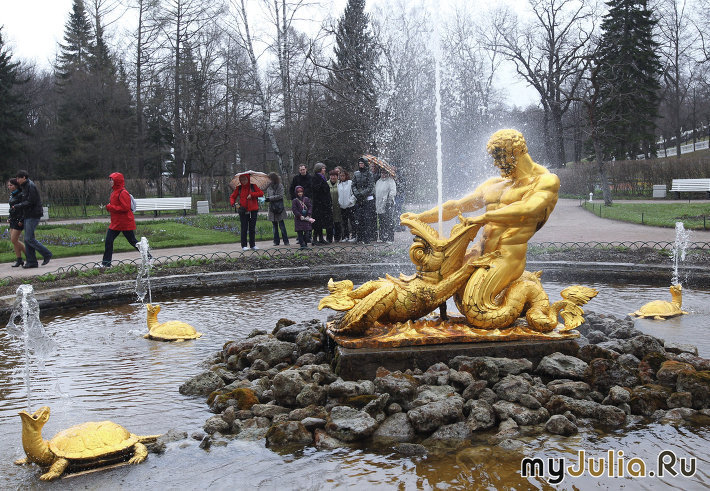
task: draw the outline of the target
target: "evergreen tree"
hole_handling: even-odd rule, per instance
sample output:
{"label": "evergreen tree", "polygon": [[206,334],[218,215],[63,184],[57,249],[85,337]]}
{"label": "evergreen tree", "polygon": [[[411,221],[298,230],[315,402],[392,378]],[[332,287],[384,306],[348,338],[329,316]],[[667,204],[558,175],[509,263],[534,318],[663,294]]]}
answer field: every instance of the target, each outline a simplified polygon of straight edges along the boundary
{"label": "evergreen tree", "polygon": [[7,175],[17,170],[13,161],[21,148],[19,136],[25,130],[27,102],[17,88],[21,84],[25,82],[19,72],[19,62],[13,62],[9,49],[5,47],[2,35],[2,30],[0,27],[0,172]]}
{"label": "evergreen tree", "polygon": [[60,44],[60,52],[58,60],[57,71],[60,79],[68,79],[76,72],[83,72],[88,73],[94,64],[94,56],[96,48],[92,40],[92,31],[91,26],[88,20],[84,5],[82,0],[74,0],[71,13],[68,21],[65,27],[64,43]]}
{"label": "evergreen tree", "polygon": [[376,151],[375,138],[376,123],[378,119],[377,97],[375,87],[375,66],[377,53],[374,40],[369,27],[369,16],[364,12],[365,0],[349,0],[343,15],[339,20],[336,36],[335,59],[330,70],[324,115],[325,147],[323,151],[323,160],[334,165],[343,164],[352,165],[360,154]]}
{"label": "evergreen tree", "polygon": [[58,98],[56,144],[59,175],[64,178],[90,178],[104,176],[113,171],[129,172],[134,166],[135,158],[132,148],[134,137],[134,123],[130,93],[124,73],[116,67],[103,38],[103,29],[98,17],[93,28],[88,19],[82,0],[74,0],[71,14],[65,28],[64,43],[60,45],[61,50],[56,68]]}
{"label": "evergreen tree", "polygon": [[659,45],[652,35],[657,22],[653,17],[646,0],[611,0],[607,3],[609,10],[602,23],[603,33],[597,57],[599,84],[599,112],[601,119],[605,122],[604,153],[618,159],[635,158],[640,153],[655,155],[655,121],[658,115],[661,66],[658,54]]}

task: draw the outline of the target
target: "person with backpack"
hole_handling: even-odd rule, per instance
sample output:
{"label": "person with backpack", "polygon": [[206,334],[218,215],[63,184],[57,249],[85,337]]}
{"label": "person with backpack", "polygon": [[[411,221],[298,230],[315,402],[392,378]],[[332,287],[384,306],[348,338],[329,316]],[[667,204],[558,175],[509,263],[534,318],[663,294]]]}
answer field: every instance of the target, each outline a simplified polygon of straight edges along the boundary
{"label": "person with backpack", "polygon": [[111,221],[105,237],[105,249],[101,265],[103,267],[110,267],[111,265],[113,250],[113,244],[116,237],[122,233],[131,245],[138,250],[137,241],[135,234],[136,226],[133,211],[135,205],[132,195],[126,190],[124,177],[122,173],[114,172],[109,177],[112,187],[112,191],[109,202],[106,206],[106,210],[110,213]]}
{"label": "person with backpack", "polygon": [[[259,207],[259,202],[258,198],[263,197],[264,193],[259,187],[250,182],[250,176],[247,172],[238,175],[239,184],[234,190],[230,197],[230,203],[232,207],[238,206],[238,212],[240,217],[241,233],[241,244],[243,250],[257,250],[258,248],[255,243],[255,229]],[[247,247],[247,230],[249,237],[249,247]]]}

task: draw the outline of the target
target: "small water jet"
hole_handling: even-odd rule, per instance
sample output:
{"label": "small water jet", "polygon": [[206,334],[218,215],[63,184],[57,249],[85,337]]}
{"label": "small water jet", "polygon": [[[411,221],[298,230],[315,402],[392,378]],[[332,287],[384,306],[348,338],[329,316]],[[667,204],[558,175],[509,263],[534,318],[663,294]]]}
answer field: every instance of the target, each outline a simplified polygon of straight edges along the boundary
{"label": "small water jet", "polygon": [[56,344],[47,334],[40,320],[40,311],[38,302],[34,295],[33,285],[20,285],[17,290],[17,295],[7,327],[9,335],[22,343],[24,350],[25,373],[24,377],[26,389],[26,406],[29,411],[32,404],[31,368],[34,363],[40,369],[44,368],[44,362],[56,349]]}
{"label": "small water jet", "polygon": [[676,236],[672,253],[673,269],[673,276],[671,282],[674,285],[680,284],[679,273],[679,266],[681,262],[685,260],[686,252],[688,246],[692,235],[690,231],[685,230],[683,222],[676,222],[675,231],[676,229]]}
{"label": "small water jet", "polygon": [[150,270],[152,266],[152,257],[147,237],[141,237],[138,247],[141,257],[141,262],[138,268],[138,271],[136,279],[136,293],[140,302],[145,303],[146,293],[148,297],[148,303],[152,303],[152,295],[150,283]]}

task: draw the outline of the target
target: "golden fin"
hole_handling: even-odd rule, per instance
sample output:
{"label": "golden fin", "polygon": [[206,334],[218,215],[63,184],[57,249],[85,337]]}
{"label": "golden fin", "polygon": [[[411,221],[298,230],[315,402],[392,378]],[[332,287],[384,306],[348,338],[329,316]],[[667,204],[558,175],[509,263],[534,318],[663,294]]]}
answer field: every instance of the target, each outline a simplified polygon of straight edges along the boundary
{"label": "golden fin", "polygon": [[598,291],[595,289],[579,285],[573,285],[561,291],[560,295],[565,299],[577,305],[584,305],[597,295]]}

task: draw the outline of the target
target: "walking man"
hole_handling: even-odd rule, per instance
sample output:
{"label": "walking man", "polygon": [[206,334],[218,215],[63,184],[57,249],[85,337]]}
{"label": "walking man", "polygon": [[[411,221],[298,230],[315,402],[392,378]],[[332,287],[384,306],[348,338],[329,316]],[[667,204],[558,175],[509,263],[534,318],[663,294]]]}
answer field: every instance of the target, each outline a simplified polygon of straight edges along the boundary
{"label": "walking man", "polygon": [[24,232],[26,252],[26,262],[22,267],[26,269],[39,267],[36,255],[38,251],[43,258],[42,266],[48,264],[53,254],[42,244],[35,237],[35,231],[43,214],[43,209],[40,194],[35,184],[29,178],[28,172],[24,170],[17,171],[16,177],[21,189],[21,202],[13,206],[14,209],[21,209],[23,214]]}

